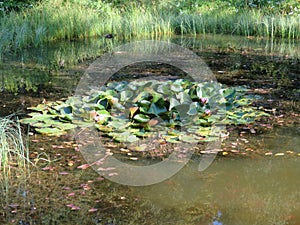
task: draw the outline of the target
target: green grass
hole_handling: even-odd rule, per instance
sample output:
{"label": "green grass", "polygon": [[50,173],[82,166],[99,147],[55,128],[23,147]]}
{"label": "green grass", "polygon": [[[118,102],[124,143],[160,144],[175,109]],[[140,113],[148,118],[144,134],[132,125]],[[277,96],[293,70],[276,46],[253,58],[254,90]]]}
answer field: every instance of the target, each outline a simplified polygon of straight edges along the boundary
{"label": "green grass", "polygon": [[300,39],[300,16],[295,12],[287,11],[286,8],[279,10],[274,10],[274,7],[254,8],[256,7],[238,7],[226,1],[208,2],[204,1],[200,5],[196,5],[197,0],[191,1],[193,7],[186,5],[181,1],[170,0],[166,2],[153,1],[155,4],[146,4],[130,2],[123,1],[124,5],[116,5],[103,2],[98,2],[86,0],[81,1],[71,0],[66,1],[60,0],[49,0],[35,5],[31,8],[26,8],[18,12],[11,11],[1,16],[0,27],[0,53],[10,50],[16,50],[31,46],[40,46],[48,42],[53,42],[59,40],[66,40],[81,39],[96,36],[101,36],[106,33],[112,33],[117,35],[119,39],[144,38],[155,38],[177,34],[183,35],[188,34],[192,35],[209,33],[218,34],[227,34],[249,36],[261,36],[271,38],[277,38]]}
{"label": "green grass", "polygon": [[23,140],[23,136],[21,130],[20,125],[18,121],[14,121],[9,117],[0,118],[0,181],[0,189],[1,191],[0,196],[0,200],[3,199],[7,200],[11,186],[19,185],[26,180],[26,178],[29,172],[29,166],[30,162],[29,157],[29,151],[26,145]]}

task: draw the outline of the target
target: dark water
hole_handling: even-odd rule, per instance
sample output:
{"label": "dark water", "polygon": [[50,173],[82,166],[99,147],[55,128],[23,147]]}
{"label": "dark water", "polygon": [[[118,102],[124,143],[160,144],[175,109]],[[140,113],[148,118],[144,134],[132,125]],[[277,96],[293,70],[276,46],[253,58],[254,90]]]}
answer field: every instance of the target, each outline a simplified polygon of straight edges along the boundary
{"label": "dark water", "polygon": [[[109,196],[128,194],[127,199],[139,199],[147,203],[153,212],[158,212],[159,218],[141,216],[144,208],[133,208],[127,213],[128,217],[144,218],[145,224],[204,224],[221,225],[300,224],[300,143],[299,139],[300,129],[299,123],[290,125],[278,126],[264,133],[247,136],[249,148],[262,153],[261,157],[249,158],[226,156],[217,158],[208,169],[202,172],[197,171],[199,161],[195,159],[190,161],[180,172],[168,180],[155,185],[137,188],[122,186],[105,190]],[[40,103],[43,99],[54,100],[71,95],[75,90],[78,81],[90,63],[104,52],[111,50],[113,46],[122,43],[118,40],[95,39],[78,42],[58,43],[37,49],[27,49],[16,55],[7,55],[0,65],[0,115],[4,116],[14,112],[24,115],[26,107]],[[272,64],[268,64],[268,68],[251,68],[256,71],[261,78],[273,84],[275,79],[285,81],[284,88],[293,87],[292,105],[287,108],[292,115],[300,112],[295,111],[299,105],[299,88],[290,77],[276,77],[286,72],[273,72],[271,67],[287,59],[291,60],[284,63],[284,68],[299,62],[300,44],[297,43],[227,36],[208,36],[195,37],[173,37],[170,41],[195,50],[199,54],[203,54],[206,61],[222,81],[223,68],[229,69],[229,78],[237,73],[238,69],[242,68],[244,62],[238,54],[249,56],[249,61],[261,56],[268,56]],[[64,220],[64,224],[87,224],[85,214],[73,211],[69,215],[60,209],[70,202],[64,200],[60,193],[63,187],[82,182],[85,171],[75,169],[70,172],[74,180],[58,179],[58,177],[41,175],[45,180],[40,183],[51,184],[51,188],[40,189],[36,185],[32,191],[37,196],[36,202],[42,202],[50,189],[53,196],[59,196],[53,200],[60,210],[50,209],[48,213],[40,213],[35,221],[44,221],[44,224],[52,224],[50,217],[63,218],[57,213],[62,213],[66,217],[78,219],[69,223]],[[39,147],[32,145],[31,152],[42,152],[46,150],[53,158],[64,158],[59,163],[60,167],[72,168],[65,163],[69,157],[75,157],[69,151],[66,156],[62,150],[57,157],[55,150],[51,147],[55,139],[51,139],[45,146]],[[285,96],[281,87],[270,86],[271,89],[276,89],[281,97],[278,104],[285,101],[290,94]],[[81,203],[81,208],[93,208],[92,197],[86,198]],[[300,71],[292,70],[294,81],[299,82]],[[116,203],[112,215],[117,215],[123,213],[118,208]],[[141,224],[137,222],[125,224]],[[211,53],[214,55],[207,55],[203,53]],[[259,83],[253,83],[260,88]],[[34,139],[39,139],[38,134]],[[233,142],[230,138],[227,142]],[[76,165],[83,164],[83,161]],[[230,67],[225,66],[230,63]],[[262,63],[258,60],[257,64]]]}

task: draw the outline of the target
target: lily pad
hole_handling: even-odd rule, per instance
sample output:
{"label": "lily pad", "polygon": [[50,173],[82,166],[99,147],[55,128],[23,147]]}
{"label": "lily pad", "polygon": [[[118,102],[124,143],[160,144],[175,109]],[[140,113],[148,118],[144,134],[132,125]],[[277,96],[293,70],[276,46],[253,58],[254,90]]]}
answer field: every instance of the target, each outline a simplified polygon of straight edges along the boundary
{"label": "lily pad", "polygon": [[150,119],[150,117],[146,115],[140,114],[138,114],[134,116],[133,119],[139,122],[144,123],[148,122]]}
{"label": "lily pad", "polygon": [[66,132],[66,131],[56,128],[36,128],[36,131],[39,133],[49,135],[49,136],[53,135],[57,136],[55,135],[59,136],[67,133]]}

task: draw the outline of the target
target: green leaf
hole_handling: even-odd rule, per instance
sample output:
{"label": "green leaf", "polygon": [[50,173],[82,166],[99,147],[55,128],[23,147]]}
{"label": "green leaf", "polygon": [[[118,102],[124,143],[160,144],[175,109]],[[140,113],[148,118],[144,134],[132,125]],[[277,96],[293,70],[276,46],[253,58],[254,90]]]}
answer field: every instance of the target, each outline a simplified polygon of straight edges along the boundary
{"label": "green leaf", "polygon": [[190,104],[192,101],[188,93],[184,92],[181,92],[176,95],[176,96],[178,100],[179,100],[181,104]]}
{"label": "green leaf", "polygon": [[169,85],[169,83],[165,83],[158,85],[157,90],[157,91],[163,94],[168,96],[172,94],[173,94],[173,93],[170,88]]}
{"label": "green leaf", "polygon": [[223,89],[223,95],[228,102],[229,100],[233,101],[234,98],[235,100],[236,94],[236,90],[232,87],[230,88]]}
{"label": "green leaf", "polygon": [[50,135],[56,135],[60,136],[61,135],[66,134],[66,131],[56,128],[36,128],[35,130],[39,133],[48,135],[52,136]]}
{"label": "green leaf", "polygon": [[196,91],[198,98],[205,98],[209,97],[206,91],[208,90],[204,87],[201,87],[199,84],[196,89]]}
{"label": "green leaf", "polygon": [[172,83],[170,89],[175,92],[182,92],[183,90],[182,86],[181,85],[177,83],[173,83],[173,85]]}
{"label": "green leaf", "polygon": [[149,92],[151,93],[152,97],[152,103],[155,103],[163,99],[163,96],[160,94],[154,91]]}
{"label": "green leaf", "polygon": [[170,110],[175,107],[179,105],[180,105],[180,103],[175,97],[171,97],[170,99],[170,103],[169,110]]}
{"label": "green leaf", "polygon": [[45,112],[43,111],[47,110],[48,106],[45,104],[39,104],[35,107],[28,107],[27,109],[36,111]]}
{"label": "green leaf", "polygon": [[190,104],[189,111],[186,113],[189,115],[197,115],[198,113],[198,103],[196,102],[194,102]]}
{"label": "green leaf", "polygon": [[59,128],[61,130],[67,130],[74,129],[78,126],[77,125],[69,123],[61,123],[57,124],[54,124],[53,127]]}
{"label": "green leaf", "polygon": [[39,121],[50,120],[57,117],[56,115],[46,114],[40,114],[42,115],[37,115],[32,118],[36,120]]}
{"label": "green leaf", "polygon": [[150,117],[146,115],[140,114],[138,114],[134,116],[133,119],[139,122],[144,123],[148,122],[150,119]]}
{"label": "green leaf", "polygon": [[178,138],[184,142],[192,143],[196,143],[199,142],[198,137],[196,135],[190,134],[188,135],[182,135]]}
{"label": "green leaf", "polygon": [[162,104],[161,105],[158,101],[157,103],[153,103],[151,104],[149,109],[148,112],[150,114],[158,115],[163,113],[167,112],[167,111],[166,107]]}
{"label": "green leaf", "polygon": [[121,142],[134,142],[139,140],[136,136],[131,133],[127,131],[125,132],[119,133],[113,132],[109,133],[109,136],[113,137],[116,141]]}
{"label": "green leaf", "polygon": [[120,95],[120,100],[121,102],[125,102],[129,100],[133,95],[133,92],[129,90],[125,90],[121,92]]}

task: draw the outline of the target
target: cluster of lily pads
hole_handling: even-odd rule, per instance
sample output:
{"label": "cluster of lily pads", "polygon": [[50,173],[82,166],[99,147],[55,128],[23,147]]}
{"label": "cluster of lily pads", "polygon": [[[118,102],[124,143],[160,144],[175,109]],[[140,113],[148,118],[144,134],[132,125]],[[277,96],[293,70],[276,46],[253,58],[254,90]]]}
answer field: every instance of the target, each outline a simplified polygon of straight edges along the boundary
{"label": "cluster of lily pads", "polygon": [[64,101],[58,101],[40,104],[35,107],[29,107],[33,111],[28,115],[31,117],[20,120],[24,124],[28,124],[34,128],[36,132],[49,135],[64,135],[68,130],[76,128],[94,127],[105,135],[119,142],[133,142],[153,136],[159,136],[169,142],[178,142],[182,141],[189,142],[208,141],[212,139],[211,129],[214,124],[247,124],[252,123],[257,119],[268,114],[251,106],[254,96],[249,95],[247,88],[239,86],[237,87],[228,87],[215,82],[195,82],[183,79],[174,80],[137,80],[131,81],[111,82],[104,86],[98,89],[91,89],[86,95],[78,96],[73,96]]}

